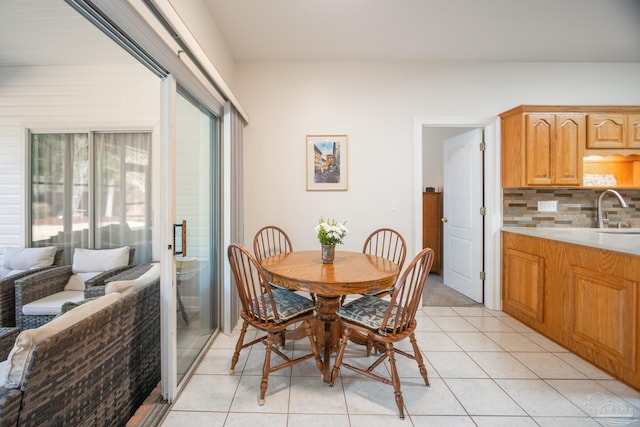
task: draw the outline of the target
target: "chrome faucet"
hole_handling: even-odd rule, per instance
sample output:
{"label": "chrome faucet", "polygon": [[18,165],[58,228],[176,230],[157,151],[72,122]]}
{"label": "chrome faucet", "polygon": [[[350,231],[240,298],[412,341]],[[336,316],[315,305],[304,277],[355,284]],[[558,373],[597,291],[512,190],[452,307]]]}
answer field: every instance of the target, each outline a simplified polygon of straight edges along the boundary
{"label": "chrome faucet", "polygon": [[604,196],[608,193],[614,195],[618,200],[620,204],[621,208],[628,208],[627,204],[621,195],[616,191],[612,189],[605,189],[599,196],[597,200],[597,228],[604,228],[603,219],[602,204],[602,200]]}

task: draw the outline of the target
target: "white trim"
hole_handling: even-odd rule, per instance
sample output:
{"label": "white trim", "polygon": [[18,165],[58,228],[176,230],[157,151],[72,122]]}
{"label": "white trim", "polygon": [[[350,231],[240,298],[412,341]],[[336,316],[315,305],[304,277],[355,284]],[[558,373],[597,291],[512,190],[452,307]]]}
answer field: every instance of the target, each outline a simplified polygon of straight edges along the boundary
{"label": "white trim", "polygon": [[222,96],[229,100],[243,117],[246,122],[249,122],[247,114],[223,78],[199,44],[187,26],[173,6],[168,0],[155,0],[154,4],[159,11],[189,50],[194,55],[196,60],[204,69],[204,70],[214,82],[222,93]]}
{"label": "white trim", "polygon": [[485,261],[485,286],[484,301],[487,308],[494,310],[501,310],[500,239],[500,228],[502,221],[502,195],[500,176],[500,122],[498,117],[454,116],[419,116],[414,119],[414,146],[413,205],[413,228],[414,232],[413,241],[414,248],[420,248],[422,243],[422,157],[423,127],[467,127],[484,128],[487,147],[485,154],[485,204],[487,211],[485,218],[485,241],[484,245]]}
{"label": "white trim", "polygon": [[148,8],[142,2],[135,0],[116,1],[108,0],[91,0],[94,5],[114,22],[152,58],[170,73],[176,81],[216,115],[221,115],[224,102],[223,97],[192,61],[185,55],[180,54],[180,46],[170,36],[167,31]]}
{"label": "white trim", "polygon": [[223,126],[222,138],[223,174],[223,202],[223,242],[222,246],[224,263],[223,264],[222,315],[222,332],[229,336],[235,326],[231,324],[232,309],[231,272],[230,266],[226,252],[226,249],[231,242],[231,219],[232,217],[231,208],[231,111],[230,104],[227,102],[224,106],[223,118],[222,122]]}
{"label": "white trim", "polygon": [[170,75],[161,81],[161,120],[160,171],[159,190],[160,194],[159,207],[160,231],[161,303],[161,380],[163,397],[170,403],[177,395],[177,328],[176,320],[177,312],[175,293],[175,260],[172,247],[173,241],[173,226],[176,215],[176,199],[175,130],[176,80]]}

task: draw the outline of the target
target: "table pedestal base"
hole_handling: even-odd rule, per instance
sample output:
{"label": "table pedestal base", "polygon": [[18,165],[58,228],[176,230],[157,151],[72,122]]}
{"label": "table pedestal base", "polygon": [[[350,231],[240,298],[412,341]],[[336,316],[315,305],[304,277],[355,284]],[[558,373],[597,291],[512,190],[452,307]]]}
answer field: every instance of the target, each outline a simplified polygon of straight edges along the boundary
{"label": "table pedestal base", "polygon": [[331,353],[338,350],[340,338],[340,326],[339,317],[336,312],[340,307],[340,296],[331,297],[316,295],[316,312],[315,333],[316,341],[323,351],[323,362],[324,366],[322,378],[324,382],[330,382],[330,375]]}

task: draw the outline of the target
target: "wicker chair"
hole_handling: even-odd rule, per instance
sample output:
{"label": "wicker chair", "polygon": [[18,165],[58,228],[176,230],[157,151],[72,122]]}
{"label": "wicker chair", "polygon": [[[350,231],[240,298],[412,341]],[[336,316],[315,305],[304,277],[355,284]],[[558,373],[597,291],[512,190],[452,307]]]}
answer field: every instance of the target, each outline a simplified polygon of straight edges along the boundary
{"label": "wicker chair", "polygon": [[63,257],[63,249],[57,248],[51,265],[27,270],[16,274],[12,274],[4,277],[0,280],[0,327],[12,327],[16,326],[15,309],[15,282],[18,280],[33,274],[61,265]]}
{"label": "wicker chair", "polygon": [[[65,288],[74,274],[74,266],[63,266],[54,268],[16,280],[15,285],[15,310],[16,326],[22,329],[30,329],[38,327],[50,321],[60,313],[34,314],[24,314],[23,307],[28,304],[32,303],[65,291]],[[132,267],[135,249],[130,248],[128,255],[128,264],[111,268],[96,275],[84,281],[84,289],[89,289],[99,286],[104,286],[106,280]],[[73,299],[78,301],[85,298],[85,290],[73,293]]]}
{"label": "wicker chair", "polygon": [[11,349],[16,350],[7,362],[8,369],[4,376],[12,383],[0,387],[0,426],[124,426],[160,381],[161,362],[160,339],[160,287],[158,278],[151,281],[138,284],[125,293],[116,292],[88,302],[60,316],[51,324],[44,325],[37,330],[23,330],[18,336],[19,328],[0,328],[0,356],[4,361]]}
{"label": "wicker chair", "polygon": [[[373,296],[366,295],[341,307],[338,312],[344,332],[331,375],[330,385],[334,384],[342,366],[370,378],[393,386],[396,404],[399,411],[400,418],[404,418],[403,403],[400,381],[396,366],[395,354],[399,354],[415,360],[426,385],[429,385],[427,372],[414,333],[416,326],[415,315],[420,303],[425,283],[433,262],[433,249],[425,248],[416,256],[397,282],[390,301]],[[342,362],[350,336],[355,332],[366,335],[382,352],[379,358],[365,370]],[[390,380],[372,371],[387,358],[389,362],[391,376]],[[409,337],[413,349],[413,355],[393,347],[395,343]]]}
{"label": "wicker chair", "polygon": [[[233,375],[241,350],[260,342],[266,345],[265,359],[263,365],[263,373],[260,389],[259,405],[264,405],[266,392],[268,387],[268,377],[270,373],[314,357],[318,368],[322,372],[323,366],[317,345],[313,336],[310,322],[314,315],[313,311],[315,304],[310,300],[289,290],[269,286],[265,273],[258,262],[247,249],[240,245],[232,244],[228,246],[228,256],[242,306],[241,315],[243,322],[241,331],[231,363],[230,373]],[[311,345],[312,352],[296,358],[292,359],[274,346],[274,339],[281,334],[290,326],[301,321],[307,337]],[[247,343],[243,341],[250,325],[267,334]],[[285,360],[281,364],[271,367],[271,356],[273,352]]]}
{"label": "wicker chair", "polygon": [[146,264],[136,265],[129,268],[104,280],[103,279],[103,284],[98,284],[94,281],[90,279],[90,285],[87,286],[84,292],[84,298],[93,298],[105,295],[105,289],[106,285],[113,281],[132,280],[138,278],[149,270],[153,265],[151,262]]}

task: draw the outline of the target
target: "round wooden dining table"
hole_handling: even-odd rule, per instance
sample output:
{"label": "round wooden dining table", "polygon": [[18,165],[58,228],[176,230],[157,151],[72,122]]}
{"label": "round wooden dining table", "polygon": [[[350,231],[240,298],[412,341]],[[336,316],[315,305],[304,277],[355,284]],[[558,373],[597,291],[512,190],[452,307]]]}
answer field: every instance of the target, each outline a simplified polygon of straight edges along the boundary
{"label": "round wooden dining table", "polygon": [[323,361],[324,365],[323,380],[328,383],[330,379],[330,354],[337,349],[340,337],[340,325],[337,313],[343,295],[374,292],[393,286],[399,271],[398,265],[388,259],[359,252],[337,251],[333,264],[323,264],[320,250],[314,251],[300,251],[272,256],[262,260],[262,266],[272,282],[290,289],[314,293],[316,301],[315,339],[324,350]]}

